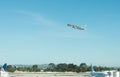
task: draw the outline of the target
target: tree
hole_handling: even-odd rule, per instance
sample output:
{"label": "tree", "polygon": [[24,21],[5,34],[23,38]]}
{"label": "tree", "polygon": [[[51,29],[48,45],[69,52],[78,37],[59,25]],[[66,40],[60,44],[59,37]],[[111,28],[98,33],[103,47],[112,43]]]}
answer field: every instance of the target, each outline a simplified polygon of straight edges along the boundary
{"label": "tree", "polygon": [[86,63],[81,63],[80,66],[80,71],[82,72],[86,72],[88,67],[87,67]]}
{"label": "tree", "polygon": [[67,71],[67,64],[65,63],[61,63],[57,65],[56,68],[58,72],[63,72]]}
{"label": "tree", "polygon": [[77,70],[77,65],[72,64],[68,64],[67,69],[69,71],[76,72]]}
{"label": "tree", "polygon": [[16,67],[11,65],[8,65],[7,67],[7,71],[10,72],[14,72],[16,69]]}
{"label": "tree", "polygon": [[32,67],[32,71],[36,72],[40,71],[40,68],[39,70],[38,65],[33,65]]}
{"label": "tree", "polygon": [[49,71],[53,71],[52,72],[56,70],[56,65],[54,63],[50,63],[48,66],[47,70]]}

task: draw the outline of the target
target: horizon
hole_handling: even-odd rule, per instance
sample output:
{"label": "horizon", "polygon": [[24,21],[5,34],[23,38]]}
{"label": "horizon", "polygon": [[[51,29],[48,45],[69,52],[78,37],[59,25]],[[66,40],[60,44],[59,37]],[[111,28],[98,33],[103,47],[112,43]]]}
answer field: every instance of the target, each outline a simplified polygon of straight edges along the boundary
{"label": "horizon", "polygon": [[[34,65],[36,65],[40,67],[48,67],[50,63],[46,64],[7,64],[7,66],[10,65],[19,67],[26,66],[24,67],[28,66],[27,67],[29,66],[30,67]],[[120,68],[120,67],[116,66],[109,66],[97,65],[93,65],[93,67],[105,67],[112,68],[117,69],[115,68]],[[61,64],[68,64],[66,65],[71,64],[73,64],[77,66],[79,66],[83,63],[78,64],[72,63],[55,63],[57,64],[53,63],[54,64],[56,65],[54,66]],[[84,63],[89,67],[90,66],[91,68],[91,64],[88,64]],[[2,66],[1,64],[0,66]]]}
{"label": "horizon", "polygon": [[[119,6],[120,1],[114,0],[116,1],[110,0],[74,0],[76,1],[70,0],[60,0],[62,1],[56,0],[19,0],[21,1],[13,0],[8,0],[4,1],[0,1],[0,10],[1,8],[0,17],[0,64],[6,63],[11,64],[38,64],[43,63],[41,64],[52,63],[73,63],[78,64],[82,63],[98,65],[105,66],[115,66],[120,67],[119,57],[120,51],[120,35],[119,37],[120,31],[120,21],[119,23],[120,17],[120,4]],[[87,25],[86,29],[82,31],[83,30],[79,30],[68,27],[67,24],[71,24],[79,26],[86,25]]]}

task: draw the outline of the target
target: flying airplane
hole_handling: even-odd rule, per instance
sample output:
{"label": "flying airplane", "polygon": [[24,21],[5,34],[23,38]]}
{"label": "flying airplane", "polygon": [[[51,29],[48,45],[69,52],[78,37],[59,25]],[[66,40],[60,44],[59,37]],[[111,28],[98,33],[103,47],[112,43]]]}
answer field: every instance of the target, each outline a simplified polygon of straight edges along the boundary
{"label": "flying airplane", "polygon": [[85,26],[77,26],[72,24],[68,24],[66,25],[75,29],[81,30],[85,30]]}
{"label": "flying airplane", "polygon": [[8,77],[8,73],[6,72],[7,66],[6,62],[1,68],[0,71],[0,77]]}
{"label": "flying airplane", "polygon": [[92,77],[109,77],[109,74],[106,72],[95,72],[92,65],[91,66],[91,73],[90,73]]}

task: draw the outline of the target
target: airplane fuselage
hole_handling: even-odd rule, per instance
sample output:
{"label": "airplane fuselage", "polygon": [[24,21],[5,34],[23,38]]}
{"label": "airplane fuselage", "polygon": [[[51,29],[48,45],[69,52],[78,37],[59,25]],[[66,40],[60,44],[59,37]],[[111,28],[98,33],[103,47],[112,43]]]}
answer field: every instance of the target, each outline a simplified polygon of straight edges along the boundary
{"label": "airplane fuselage", "polygon": [[81,30],[85,30],[85,28],[83,27],[78,26],[70,24],[68,24],[66,25],[75,29]]}
{"label": "airplane fuselage", "polygon": [[104,77],[108,76],[108,74],[103,72],[91,72],[91,76],[100,77]]}

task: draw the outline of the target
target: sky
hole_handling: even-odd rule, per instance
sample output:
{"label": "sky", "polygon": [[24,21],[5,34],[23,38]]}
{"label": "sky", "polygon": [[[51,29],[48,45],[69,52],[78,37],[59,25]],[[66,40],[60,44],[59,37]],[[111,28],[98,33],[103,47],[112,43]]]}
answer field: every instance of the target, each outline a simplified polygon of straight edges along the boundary
{"label": "sky", "polygon": [[[63,63],[73,63],[78,65],[81,63],[85,63],[89,65],[91,64],[101,66],[120,66],[120,60],[119,62],[120,54],[120,21],[119,23],[120,17],[120,1],[118,0],[1,0],[0,3],[0,64],[8,63],[9,64],[41,64],[56,63],[54,64]],[[68,27],[67,24],[73,24],[79,26],[87,25],[85,30],[79,30]]]}

